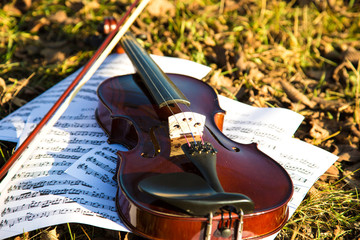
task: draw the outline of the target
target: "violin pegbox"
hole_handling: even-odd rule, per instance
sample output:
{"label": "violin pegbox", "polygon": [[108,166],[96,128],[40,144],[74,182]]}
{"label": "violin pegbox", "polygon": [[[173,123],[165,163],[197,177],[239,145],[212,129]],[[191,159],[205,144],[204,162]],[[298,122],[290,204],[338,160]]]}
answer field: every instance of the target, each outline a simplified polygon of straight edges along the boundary
{"label": "violin pegbox", "polygon": [[190,135],[192,134],[193,136],[202,135],[204,129],[206,117],[203,115],[197,113],[191,112],[182,112],[169,116],[168,120],[169,128],[169,135],[170,139],[177,138],[181,137],[185,135]]}

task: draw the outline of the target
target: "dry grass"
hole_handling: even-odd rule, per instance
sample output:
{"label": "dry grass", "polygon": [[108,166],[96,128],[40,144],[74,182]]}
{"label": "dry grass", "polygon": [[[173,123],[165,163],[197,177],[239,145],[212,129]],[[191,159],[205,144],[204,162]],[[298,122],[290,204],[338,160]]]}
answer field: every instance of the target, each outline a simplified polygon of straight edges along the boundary
{"label": "dry grass", "polygon": [[[278,1],[254,0],[232,1],[189,0],[179,1],[156,0],[141,16],[131,30],[145,37],[143,43],[148,51],[157,54],[185,58],[213,67],[213,72],[207,81],[221,94],[255,106],[266,107],[282,107],[297,111],[306,118],[295,136],[301,139],[339,155],[340,159],[312,188],[307,197],[279,235],[277,239],[360,239],[359,217],[360,213],[358,189],[360,185],[359,177],[360,159],[359,145],[360,131],[359,125],[360,119],[359,97],[360,77],[360,4],[353,0],[345,1],[334,0],[322,1],[318,0]],[[129,4],[126,0],[119,1],[53,0],[15,0],[11,3],[0,1],[0,116],[4,117],[84,64],[103,37],[96,30],[104,16],[114,16],[118,18]],[[121,237],[116,233],[88,226],[72,224],[59,226],[55,229],[62,239],[97,239],[101,236],[117,239]],[[12,146],[2,142],[2,155],[6,160],[11,152]],[[22,239],[38,239],[48,229],[29,234]]]}

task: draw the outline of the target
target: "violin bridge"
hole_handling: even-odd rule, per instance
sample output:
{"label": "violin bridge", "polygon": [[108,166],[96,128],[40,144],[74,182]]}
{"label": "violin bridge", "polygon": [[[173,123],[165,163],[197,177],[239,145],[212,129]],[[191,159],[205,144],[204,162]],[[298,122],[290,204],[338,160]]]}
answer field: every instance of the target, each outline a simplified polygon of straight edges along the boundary
{"label": "violin bridge", "polygon": [[186,135],[201,136],[203,133],[206,117],[203,115],[197,113],[189,112],[183,112],[172,115],[168,118],[169,128],[169,135],[170,139],[178,138],[183,136]]}

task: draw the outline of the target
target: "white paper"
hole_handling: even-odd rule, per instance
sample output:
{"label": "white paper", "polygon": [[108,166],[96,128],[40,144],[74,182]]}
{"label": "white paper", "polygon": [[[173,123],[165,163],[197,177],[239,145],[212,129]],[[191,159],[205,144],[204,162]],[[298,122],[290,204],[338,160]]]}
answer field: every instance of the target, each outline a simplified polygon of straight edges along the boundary
{"label": "white paper", "polygon": [[304,118],[303,116],[287,109],[277,108],[263,108],[253,107],[227,98],[222,96],[219,96],[220,107],[227,112],[225,116],[225,122],[223,130],[225,135],[234,140],[241,143],[256,143],[261,144],[267,142],[267,143],[279,141],[280,139],[292,137]]}
{"label": "white paper", "polygon": [[[73,74],[57,84],[44,93],[14,112],[10,114],[0,121],[0,139],[6,141],[17,142],[25,125],[27,119],[32,111],[36,109],[41,108],[45,105],[53,104],[61,95],[68,86],[80,71],[80,69]],[[96,90],[98,85],[107,78],[119,75],[131,74],[135,72],[134,68],[126,54],[113,54],[108,57],[97,71],[95,75],[84,86],[77,95],[75,101],[87,100],[97,102]],[[209,73],[210,69],[209,67],[186,60],[182,59],[152,55],[151,56],[164,72],[168,73],[172,73],[185,75],[200,79],[204,77]]]}
{"label": "white paper", "polygon": [[[126,231],[119,219],[115,207],[114,199],[115,195],[114,187],[105,187],[100,190],[91,186],[87,183],[74,178],[64,172],[70,165],[86,153],[95,147],[105,143],[107,139],[104,133],[95,121],[94,112],[98,102],[96,91],[98,85],[104,80],[115,75],[121,75],[133,73],[134,69],[126,55],[110,55],[96,73],[79,92],[67,110],[50,131],[37,139],[37,145],[35,151],[31,152],[29,158],[19,159],[20,169],[6,177],[0,184],[0,210],[1,214],[0,227],[0,238],[5,238],[43,227],[69,222],[78,222],[116,230]],[[0,139],[11,141],[23,141],[34,126],[45,114],[51,103],[55,102],[60,95],[75,77],[75,73],[26,105],[4,119],[0,123]],[[197,78],[202,78],[209,72],[210,68],[193,62],[166,57],[152,56],[164,72],[179,73]],[[176,69],[172,68],[166,69],[171,65],[176,65]]]}
{"label": "white paper", "polygon": [[89,153],[85,154],[64,172],[68,174],[75,177],[80,180],[86,181],[89,185],[93,186],[98,189],[101,189],[109,187],[113,187],[115,192],[117,184],[113,177],[116,173],[116,167],[117,161],[116,152],[120,150],[125,152],[127,149],[121,145],[115,144],[110,145],[107,143],[105,143],[99,147],[92,149]]}
{"label": "white paper", "polygon": [[[119,219],[115,207],[115,184],[112,178],[116,164],[116,150],[126,150],[120,145],[108,145],[106,136],[96,123],[93,112],[97,106],[96,88],[100,82],[111,76],[133,73],[134,69],[125,55],[111,55],[104,63],[92,78],[77,95],[67,110],[50,131],[38,139],[35,150],[29,153],[29,158],[19,159],[20,169],[13,168],[14,173],[8,175],[0,184],[0,210],[1,214],[0,227],[0,238],[5,238],[47,226],[70,222],[83,223],[110,229],[126,231]],[[291,111],[282,109],[264,109],[251,107],[219,96],[220,104],[227,112],[223,133],[240,142],[257,142],[262,150],[271,156],[288,170],[294,181],[295,193],[290,205],[291,212],[293,212],[315,180],[335,161],[336,157],[313,146],[291,138],[302,120],[302,116]],[[25,138],[29,131],[44,115],[47,109],[57,98],[75,76],[72,75],[12,114],[0,121],[0,139],[17,141]],[[181,73],[197,78],[201,78],[209,72],[209,68],[184,60],[153,56],[164,72]],[[280,145],[283,140],[288,144]]]}
{"label": "white paper", "polygon": [[[11,178],[7,177],[2,183],[3,188],[0,198],[1,207],[0,236],[8,237],[13,235],[43,227],[69,222],[79,222],[87,224],[96,224],[96,226],[122,231],[126,231],[117,214],[114,199],[115,190],[110,187],[105,187],[100,190],[93,187],[86,182],[72,177],[63,172],[78,159],[95,147],[101,145],[107,141],[104,133],[98,126],[94,117],[94,109],[85,105],[81,107],[76,105],[70,106],[49,133],[42,137],[32,155],[23,163],[21,167]],[[38,118],[30,116],[28,121],[32,124]]]}

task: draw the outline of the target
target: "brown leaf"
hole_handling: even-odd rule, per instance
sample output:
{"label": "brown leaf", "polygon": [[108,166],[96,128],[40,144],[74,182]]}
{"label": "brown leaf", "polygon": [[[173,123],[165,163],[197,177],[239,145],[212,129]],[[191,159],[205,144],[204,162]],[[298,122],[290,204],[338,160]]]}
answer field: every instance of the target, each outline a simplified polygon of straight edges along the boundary
{"label": "brown leaf", "polygon": [[343,51],[342,58],[343,56],[343,61],[347,61],[347,60],[351,62],[352,64],[357,65],[360,59],[360,51],[359,51],[352,47],[349,47],[344,53]]}
{"label": "brown leaf", "polygon": [[48,230],[43,231],[40,236],[40,239],[43,240],[58,240],[59,234],[57,234],[56,227],[53,229],[48,231]]}
{"label": "brown leaf", "polygon": [[53,15],[52,15],[49,17],[50,21],[60,23],[64,23],[66,22],[68,18],[66,12],[67,11],[61,10],[59,11],[58,11]]}
{"label": "brown leaf", "polygon": [[338,112],[339,111],[343,111],[347,108],[350,107],[350,104],[342,102],[341,100],[327,100],[323,98],[319,97],[313,97],[312,100],[315,104],[316,102],[320,108],[321,109],[329,111],[334,111]]}
{"label": "brown leaf", "polygon": [[25,12],[31,7],[32,1],[33,0],[16,0],[15,5],[20,11],[24,13]]}
{"label": "brown leaf", "polygon": [[335,239],[338,235],[339,236],[344,232],[339,225],[337,225],[335,230],[334,231],[334,235],[336,236]]}
{"label": "brown leaf", "polygon": [[237,65],[236,66],[240,72],[247,72],[254,68],[257,68],[257,66],[254,62],[250,61],[247,60],[244,51],[240,50],[239,50],[238,54],[238,58],[235,65]]}
{"label": "brown leaf", "polygon": [[6,14],[10,16],[21,16],[21,14],[22,14],[20,10],[14,6],[15,5],[10,3],[5,5],[4,5],[3,9]]}
{"label": "brown leaf", "polygon": [[164,55],[160,49],[156,47],[152,48],[151,49],[152,54],[160,56],[164,56]]}
{"label": "brown leaf", "polygon": [[355,146],[352,146],[346,145],[344,146],[340,146],[341,150],[339,155],[338,153],[339,159],[336,161],[341,162],[343,161],[352,163],[359,162],[360,162],[360,153],[359,149]]}
{"label": "brown leaf", "polygon": [[298,90],[289,83],[286,81],[280,81],[282,87],[285,92],[290,99],[295,102],[300,102],[313,109],[316,104],[308,99],[305,95]]}
{"label": "brown leaf", "polygon": [[210,79],[210,81],[211,85],[216,86],[218,88],[223,87],[227,88],[231,88],[233,84],[233,81],[227,77],[226,77],[223,75],[221,75],[221,69],[219,69],[215,71],[213,75]]}
{"label": "brown leaf", "polygon": [[336,82],[342,81],[346,81],[347,78],[348,80],[349,75],[346,68],[348,66],[348,62],[343,62],[340,64],[334,69],[332,77]]}
{"label": "brown leaf", "polygon": [[173,54],[174,54],[175,57],[177,57],[185,59],[190,60],[190,57],[187,55],[178,50],[175,50]]}
{"label": "brown leaf", "polygon": [[350,186],[350,187],[355,188],[360,188],[360,162],[357,163],[352,165],[345,169],[343,173],[346,177],[345,180]]}
{"label": "brown leaf", "polygon": [[24,232],[23,234],[14,238],[14,240],[28,240],[29,238],[29,232]]}
{"label": "brown leaf", "polygon": [[30,32],[33,33],[35,33],[39,31],[42,27],[50,24],[50,23],[49,19],[48,19],[44,17],[40,18],[37,22],[36,20],[34,24],[36,24],[31,28]]}
{"label": "brown leaf", "polygon": [[227,52],[224,48],[223,46],[218,45],[214,47],[213,48],[213,49],[216,55],[216,60],[218,64],[218,65],[222,66],[226,66],[227,61],[226,52]]}
{"label": "brown leaf", "polygon": [[[72,18],[67,16],[67,14],[65,10],[61,10],[59,11],[58,11],[53,15],[50,16],[49,19],[52,23],[53,22],[64,24],[72,24],[76,23],[80,21],[80,19],[76,18]],[[88,5],[86,5],[86,7],[90,8],[90,4]]]}
{"label": "brown leaf", "polygon": [[216,44],[213,38],[209,36],[207,36],[204,41],[204,43],[208,46],[212,46],[212,47],[216,45]]}
{"label": "brown leaf", "polygon": [[12,97],[11,103],[17,106],[18,107],[20,107],[26,104],[27,102],[26,100],[16,97]]}
{"label": "brown leaf", "polygon": [[312,125],[313,125],[310,131],[310,135],[315,139],[320,141],[328,137],[329,136],[329,132],[325,129],[321,127],[315,121],[312,121]]}
{"label": "brown leaf", "polygon": [[170,18],[171,17],[175,16],[175,6],[170,1],[164,0],[154,0],[150,2],[150,3],[147,7],[147,9],[150,14],[151,15],[157,17],[162,16],[166,14],[169,14]]}
{"label": "brown leaf", "polygon": [[68,42],[67,40],[63,40],[61,41],[42,41],[41,43],[44,47],[53,48],[59,48],[65,46]]}
{"label": "brown leaf", "polygon": [[6,84],[4,79],[0,77],[0,95],[6,91]]}
{"label": "brown leaf", "polygon": [[339,172],[338,168],[334,165],[332,165],[326,172],[325,174],[320,177],[320,179],[324,181],[325,180],[328,178],[334,179],[338,179],[339,177]]}
{"label": "brown leaf", "polygon": [[317,80],[321,80],[324,76],[325,80],[325,81],[329,79],[331,75],[330,70],[326,71],[324,70],[320,70],[314,69],[308,68],[310,69],[304,69],[304,72],[309,78]]}
{"label": "brown leaf", "polygon": [[59,61],[63,61],[65,58],[65,53],[62,52],[56,49],[49,48],[45,48],[40,51],[40,54],[45,57],[45,60],[49,63],[53,63]]}
{"label": "brown leaf", "polygon": [[247,2],[245,1],[239,1],[225,0],[225,5],[224,10],[225,12],[239,10],[239,9],[244,2]]}
{"label": "brown leaf", "polygon": [[264,74],[257,68],[251,68],[248,75],[248,78],[250,78],[256,81],[259,80],[261,80],[264,76]]}
{"label": "brown leaf", "polygon": [[71,11],[77,12],[83,8],[84,6],[84,2],[83,4],[81,0],[67,0],[66,2],[65,0],[65,5],[70,8],[73,10]]}

